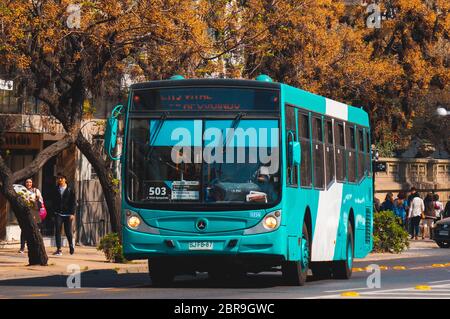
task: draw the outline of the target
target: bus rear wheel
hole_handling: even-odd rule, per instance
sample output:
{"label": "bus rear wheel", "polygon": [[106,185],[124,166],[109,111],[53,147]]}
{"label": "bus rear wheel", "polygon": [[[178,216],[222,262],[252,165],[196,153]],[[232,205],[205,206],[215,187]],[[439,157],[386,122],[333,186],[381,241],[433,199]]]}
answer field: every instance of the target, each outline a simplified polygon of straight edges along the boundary
{"label": "bus rear wheel", "polygon": [[169,286],[173,281],[175,274],[171,265],[165,261],[160,259],[148,259],[148,265],[149,273],[152,282],[152,286],[158,287],[162,287]]}
{"label": "bus rear wheel", "polygon": [[333,277],[337,279],[350,279],[352,274],[352,269],[354,254],[354,243],[353,230],[351,225],[349,221],[348,225],[347,234],[346,251],[346,255],[345,260],[334,261],[332,267],[333,273]]}
{"label": "bus rear wheel", "polygon": [[294,286],[301,286],[305,285],[309,268],[310,262],[310,255],[311,247],[309,237],[309,233],[305,223],[303,225],[302,232],[302,236],[300,246],[300,261],[285,261],[282,266],[282,270],[284,281],[285,279],[286,284]]}

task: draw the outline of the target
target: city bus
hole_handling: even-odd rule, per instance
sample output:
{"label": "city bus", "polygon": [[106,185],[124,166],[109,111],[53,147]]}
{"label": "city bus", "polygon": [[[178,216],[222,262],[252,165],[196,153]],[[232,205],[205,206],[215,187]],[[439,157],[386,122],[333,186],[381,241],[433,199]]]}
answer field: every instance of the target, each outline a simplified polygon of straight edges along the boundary
{"label": "city bus", "polygon": [[149,271],[153,285],[168,285],[177,275],[205,272],[212,278],[238,278],[246,274],[281,270],[285,284],[303,286],[310,270],[315,277],[346,279],[351,278],[353,258],[364,258],[372,250],[373,199],[369,116],[363,109],[344,104],[285,84],[274,82],[268,75],[260,75],[255,80],[219,79],[187,79],[177,76],[164,80],[133,84],[130,88],[127,106],[116,106],[108,120],[105,135],[105,150],[113,158],[116,151],[119,118],[124,120],[124,134],[120,158],[121,163],[122,221],[123,253],[128,260],[148,259]]}

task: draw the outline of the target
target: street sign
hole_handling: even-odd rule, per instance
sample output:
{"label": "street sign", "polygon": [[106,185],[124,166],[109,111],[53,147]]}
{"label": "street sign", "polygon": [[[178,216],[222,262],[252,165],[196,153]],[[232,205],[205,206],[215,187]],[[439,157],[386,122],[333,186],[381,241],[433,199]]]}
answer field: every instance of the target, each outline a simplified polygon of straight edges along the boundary
{"label": "street sign", "polygon": [[5,90],[12,91],[13,89],[13,81],[9,81],[0,79],[0,90]]}
{"label": "street sign", "polygon": [[387,162],[383,161],[383,162],[374,161],[373,164],[373,172],[386,172],[387,170]]}

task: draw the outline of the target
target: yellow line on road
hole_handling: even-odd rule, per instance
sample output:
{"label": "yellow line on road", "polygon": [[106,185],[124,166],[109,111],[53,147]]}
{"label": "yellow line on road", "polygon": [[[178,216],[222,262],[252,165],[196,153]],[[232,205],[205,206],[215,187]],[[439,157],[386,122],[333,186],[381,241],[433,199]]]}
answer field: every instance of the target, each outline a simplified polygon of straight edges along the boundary
{"label": "yellow line on road", "polygon": [[393,269],[396,270],[406,270],[406,267],[404,266],[394,266]]}
{"label": "yellow line on road", "polygon": [[47,297],[51,295],[49,294],[32,294],[28,295],[22,295],[22,297]]}
{"label": "yellow line on road", "polygon": [[112,288],[107,288],[103,290],[109,292],[114,292],[127,291],[128,289]]}
{"label": "yellow line on road", "polygon": [[387,270],[390,268],[387,266],[380,266],[380,268],[379,266],[380,270]]}
{"label": "yellow line on road", "polygon": [[432,267],[437,268],[442,268],[446,267],[445,264],[433,264]]}
{"label": "yellow line on road", "polygon": [[365,270],[362,268],[352,268],[352,271],[355,272],[361,272]]}
{"label": "yellow line on road", "polygon": [[73,290],[75,291],[64,292],[64,294],[80,294],[87,293],[87,291]]}
{"label": "yellow line on road", "polygon": [[344,297],[358,297],[361,295],[357,292],[353,291],[347,291],[349,292],[345,292],[341,293],[341,296]]}

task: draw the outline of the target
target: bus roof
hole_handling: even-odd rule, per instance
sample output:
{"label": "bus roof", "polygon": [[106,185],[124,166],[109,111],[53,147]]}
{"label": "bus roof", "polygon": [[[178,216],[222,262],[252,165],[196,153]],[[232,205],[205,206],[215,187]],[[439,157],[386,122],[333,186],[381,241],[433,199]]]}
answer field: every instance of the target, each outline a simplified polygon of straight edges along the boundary
{"label": "bus roof", "polygon": [[363,109],[342,103],[292,86],[285,84],[274,82],[240,79],[178,79],[174,80],[170,79],[168,80],[162,80],[137,83],[130,86],[130,90],[135,90],[155,88],[185,87],[188,86],[225,86],[240,87],[238,86],[257,88],[280,89],[282,92],[284,102],[296,105],[314,112],[331,116],[340,119],[369,127],[369,121],[368,114]]}

